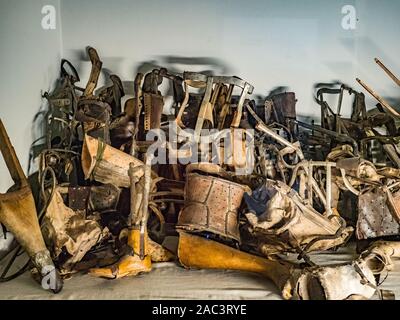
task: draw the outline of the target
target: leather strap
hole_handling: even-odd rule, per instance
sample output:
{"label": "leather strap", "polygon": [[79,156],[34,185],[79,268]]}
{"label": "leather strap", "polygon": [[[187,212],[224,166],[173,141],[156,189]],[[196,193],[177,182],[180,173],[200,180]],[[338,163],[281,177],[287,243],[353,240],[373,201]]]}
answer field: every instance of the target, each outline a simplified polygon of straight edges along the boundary
{"label": "leather strap", "polygon": [[94,48],[90,47],[86,50],[92,63],[92,67],[90,76],[84,92],[84,96],[88,97],[93,95],[93,92],[97,85],[98,80],[101,70],[102,66],[102,62],[99,57],[97,52]]}
{"label": "leather strap", "polygon": [[194,134],[194,138],[196,142],[198,142],[200,138],[200,131],[202,130],[205,118],[209,108],[211,108],[211,104],[210,101],[212,93],[213,82],[213,78],[208,76],[206,84],[206,90],[204,94],[203,98],[198,115],[198,117],[195,128]]}
{"label": "leather strap", "polygon": [[188,85],[185,81],[184,83],[184,87],[185,95],[183,102],[181,103],[179,111],[177,116],[175,120],[177,125],[182,128],[186,128],[185,127],[182,121],[182,117],[184,113],[184,111],[188,104],[189,100],[189,94]]}
{"label": "leather strap", "polygon": [[246,83],[244,89],[243,87],[242,93],[239,100],[233,121],[232,122],[231,127],[235,128],[239,127],[241,118],[242,117],[243,107],[247,94],[251,91],[250,88],[251,87],[250,84]]}

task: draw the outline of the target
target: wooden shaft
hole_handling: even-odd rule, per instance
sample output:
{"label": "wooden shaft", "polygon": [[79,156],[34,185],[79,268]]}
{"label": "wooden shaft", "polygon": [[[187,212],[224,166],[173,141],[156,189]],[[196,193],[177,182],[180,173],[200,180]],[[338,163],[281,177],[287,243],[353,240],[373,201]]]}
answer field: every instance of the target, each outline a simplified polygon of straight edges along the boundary
{"label": "wooden shaft", "polygon": [[180,232],[178,251],[179,262],[186,268],[235,270],[242,271],[253,272],[261,274],[271,280],[282,290],[283,290],[291,275],[294,265],[283,261],[276,260],[270,260],[235,249],[221,243],[183,232]]}
{"label": "wooden shaft", "polygon": [[374,58],[375,61],[385,72],[399,87],[400,85],[400,80],[385,66],[378,58]]}
{"label": "wooden shaft", "polygon": [[377,94],[361,80],[358,78],[356,78],[356,81],[366,90],[378,101],[379,101],[382,106],[393,115],[397,117],[400,117],[400,115],[394,108],[389,105],[389,103]]}
{"label": "wooden shaft", "polygon": [[28,185],[28,183],[25,175],[12,145],[2,121],[0,120],[0,150],[2,154],[8,169],[12,178],[15,183],[22,187],[23,186]]}

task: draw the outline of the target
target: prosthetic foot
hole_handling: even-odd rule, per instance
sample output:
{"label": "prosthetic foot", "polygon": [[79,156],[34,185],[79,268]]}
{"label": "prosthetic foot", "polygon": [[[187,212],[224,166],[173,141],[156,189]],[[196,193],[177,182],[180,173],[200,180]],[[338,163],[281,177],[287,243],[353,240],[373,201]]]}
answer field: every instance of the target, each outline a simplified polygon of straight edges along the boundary
{"label": "prosthetic foot", "polygon": [[144,233],[143,245],[142,252],[143,250],[142,258],[140,254],[141,250],[140,246],[141,240],[141,236],[140,229],[133,229],[129,231],[128,238],[128,245],[131,249],[131,253],[124,256],[115,264],[109,267],[105,268],[98,268],[90,269],[89,274],[94,276],[108,278],[112,279],[116,279],[128,276],[135,276],[143,272],[150,272],[152,268],[151,256],[149,252],[147,229]]}

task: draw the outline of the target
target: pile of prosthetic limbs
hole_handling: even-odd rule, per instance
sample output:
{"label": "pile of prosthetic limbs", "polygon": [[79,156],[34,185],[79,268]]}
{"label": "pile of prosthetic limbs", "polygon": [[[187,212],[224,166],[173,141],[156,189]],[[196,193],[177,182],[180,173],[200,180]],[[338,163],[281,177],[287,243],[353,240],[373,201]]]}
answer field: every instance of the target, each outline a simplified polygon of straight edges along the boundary
{"label": "pile of prosthetic limbs", "polygon": [[[85,88],[77,85],[82,81],[70,61],[62,60],[60,77],[54,90],[44,94],[48,107],[45,122],[45,136],[32,145],[31,155],[39,170],[26,178],[2,123],[0,127],[1,150],[15,185],[5,194],[0,195],[0,223],[15,236],[16,244],[3,258],[1,281],[11,280],[29,269],[40,278],[43,287],[58,292],[62,289],[62,279],[83,271],[95,277],[115,279],[151,272],[153,263],[173,261],[188,269],[231,269],[258,273],[276,285],[285,299],[370,299],[377,296],[383,299],[393,298],[392,293],[380,289],[380,276],[392,269],[394,259],[400,256],[400,172],[398,112],[359,79],[360,84],[379,101],[377,107],[367,111],[364,94],[344,85],[317,87],[315,100],[321,108],[320,125],[298,121],[296,113],[296,98],[294,92],[277,92],[257,101],[250,98],[254,88],[250,83],[235,76],[217,75],[193,72],[173,73],[164,68],[157,68],[135,76],[131,98],[125,94],[131,82],[124,83],[117,75],[108,76],[106,86],[97,88],[103,64],[96,50],[90,46],[86,52],[92,67]],[[349,242],[357,242],[358,257],[347,264],[318,266],[312,258],[316,254],[348,246]],[[350,119],[341,117],[343,94],[354,96]],[[10,274],[13,261],[24,250],[30,258],[24,268]],[[336,111],[325,100],[326,94],[339,96]],[[170,87],[171,96],[161,93],[161,85]],[[381,62],[376,61],[394,80],[399,81]],[[174,238],[176,246],[166,245]]]}

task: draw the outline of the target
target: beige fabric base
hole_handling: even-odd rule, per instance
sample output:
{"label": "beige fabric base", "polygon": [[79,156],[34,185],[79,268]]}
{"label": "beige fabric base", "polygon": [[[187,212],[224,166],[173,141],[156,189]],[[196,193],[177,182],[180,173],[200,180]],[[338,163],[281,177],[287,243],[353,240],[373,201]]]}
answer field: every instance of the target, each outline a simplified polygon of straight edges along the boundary
{"label": "beige fabric base", "polygon": [[[83,274],[76,274],[70,279],[65,281],[63,291],[56,295],[42,290],[27,273],[11,282],[0,284],[0,299],[74,299],[83,300],[98,299],[102,300],[109,299],[233,299],[264,299],[277,300],[281,299],[280,293],[271,281],[254,274],[232,271],[200,270],[186,270],[172,262],[155,264],[150,273],[130,278],[124,278],[117,280],[109,280],[96,278]],[[333,264],[347,262],[356,255],[353,247],[341,249],[337,252],[314,254],[310,255],[314,261],[321,264]],[[400,299],[400,261],[395,261],[395,268],[380,288],[392,290],[396,293],[396,299]]]}

